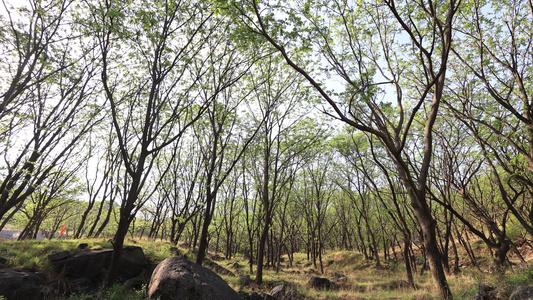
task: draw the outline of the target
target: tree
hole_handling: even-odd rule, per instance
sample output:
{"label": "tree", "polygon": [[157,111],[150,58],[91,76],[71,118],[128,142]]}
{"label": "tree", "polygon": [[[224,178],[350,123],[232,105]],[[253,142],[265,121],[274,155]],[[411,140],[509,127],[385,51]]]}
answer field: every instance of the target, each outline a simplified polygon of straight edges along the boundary
{"label": "tree", "polygon": [[[49,216],[62,207],[71,206],[72,202],[77,200],[81,190],[80,185],[75,175],[81,164],[73,166],[69,171],[69,166],[64,165],[50,176],[44,185],[31,194],[29,201],[25,201],[25,207],[23,207],[22,212],[26,216],[28,220],[25,227],[19,235],[18,240],[31,239],[36,239],[43,223]],[[73,211],[64,215],[63,220],[73,215]]]}
{"label": "tree", "polygon": [[[357,129],[377,136],[389,152],[399,174],[401,181],[408,193],[415,216],[422,230],[424,243],[435,284],[441,296],[450,300],[452,296],[442,266],[435,231],[436,225],[426,198],[428,173],[432,156],[433,138],[432,128],[437,117],[443,94],[455,15],[459,8],[460,1],[451,0],[444,3],[429,1],[416,2],[410,1],[399,3],[393,0],[368,3],[337,1],[315,3],[310,2],[281,5],[251,0],[225,3],[251,31],[267,40],[284,58],[287,63],[307,80],[329,105],[338,119]],[[327,91],[320,82],[320,77],[312,74],[301,59],[303,50],[308,52],[314,49],[329,63],[327,69],[346,83],[346,90],[337,98],[335,93]],[[414,119],[418,117],[425,127],[423,140],[424,146],[421,163],[414,168],[409,165],[405,145],[410,135]],[[380,83],[375,80],[376,71],[395,90],[396,102],[395,107],[378,97]],[[409,37],[409,51],[402,57],[394,50],[403,47],[402,37]],[[378,34],[374,39],[368,26],[372,26]]]}
{"label": "tree", "polygon": [[[166,174],[164,183],[160,187],[170,209],[171,227],[170,239],[176,246],[187,224],[195,217],[200,214],[202,208],[203,194],[200,192],[204,189],[204,184],[199,175],[202,169],[202,159],[199,153],[198,144],[192,140],[187,144],[183,139],[179,144],[175,144],[175,151],[170,154],[180,159],[175,160],[170,171]],[[164,163],[170,163],[165,160]]]}
{"label": "tree", "polygon": [[[14,9],[5,5],[10,20],[2,20],[2,51],[5,55],[6,63],[2,65],[2,102],[0,106],[0,142],[3,161],[0,171],[0,219],[12,210],[11,214],[6,217],[5,222],[20,208],[23,202],[53,174],[56,167],[68,162],[81,144],[84,137],[101,118],[97,101],[93,98],[96,88],[93,80],[96,73],[93,54],[88,50],[79,57],[72,49],[80,48],[85,51],[84,41],[77,38],[79,32],[77,28],[67,27],[65,19],[71,18],[74,13],[70,8],[71,1],[53,1],[49,3],[38,1],[32,1],[29,8]],[[14,16],[17,15],[28,22],[19,20]]]}
{"label": "tree", "polygon": [[312,247],[313,259],[314,266],[317,267],[316,257],[318,257],[321,273],[324,273],[322,256],[325,246],[324,244],[329,230],[336,226],[334,224],[327,227],[326,217],[328,209],[331,205],[336,191],[334,188],[334,181],[327,175],[331,172],[332,156],[331,151],[324,146],[313,149],[318,152],[313,156],[313,161],[305,165],[301,174],[301,183],[295,188],[298,195],[298,199],[306,218],[307,225],[307,229],[310,233],[310,243]]}
{"label": "tree", "polygon": [[[233,82],[232,78],[225,78],[207,98],[201,98],[201,88],[197,83],[209,70],[205,64],[215,53],[208,42],[215,31],[220,29],[221,20],[213,18],[210,4],[202,1],[153,2],[145,3],[141,6],[120,1],[88,2],[86,7],[91,13],[89,27],[94,29],[94,34],[99,44],[101,64],[101,78],[105,96],[111,111],[111,122],[117,136],[118,149],[126,172],[125,187],[126,194],[122,201],[117,231],[114,238],[113,255],[105,283],[107,287],[114,281],[120,261],[124,239],[137,210],[141,208],[145,200],[141,193],[151,175],[151,171],[161,151],[168,146],[180,140],[188,128],[202,116],[211,100],[220,92]],[[156,179],[150,189],[154,192],[161,179]],[[146,195],[152,194],[149,190]]]}
{"label": "tree", "polygon": [[[210,96],[207,92],[202,96],[212,98],[206,110],[206,122],[199,122],[194,126],[195,138],[198,143],[202,158],[203,168],[202,176],[205,181],[205,205],[198,254],[195,262],[201,265],[205,256],[208,245],[208,230],[216,208],[217,194],[238,163],[244,153],[259,131],[262,122],[249,133],[239,127],[238,106],[244,104],[245,100],[253,90],[242,85],[238,85],[234,87],[228,88],[214,96]],[[204,86],[214,85],[211,90],[218,91],[225,80],[230,80],[234,83],[240,80],[249,70],[257,58],[253,50],[248,53],[240,53],[235,45],[229,43],[218,49],[214,47],[211,49],[221,51],[220,55],[213,55],[210,59],[210,65],[218,71],[212,73],[207,79],[200,79]],[[221,35],[219,39],[225,39],[225,35]]]}
{"label": "tree", "polygon": [[[456,75],[453,81],[454,89],[450,91],[451,96],[447,101],[457,118],[467,124],[471,133],[475,136],[495,177],[494,181],[499,188],[502,199],[512,213],[529,234],[533,234],[533,204],[530,200],[533,186],[533,117],[531,80],[532,72],[530,66],[533,58],[530,51],[533,40],[533,7],[531,1],[472,1],[470,9],[460,16],[459,29],[462,33],[453,49],[456,59]],[[523,190],[524,196],[517,195]]]}
{"label": "tree", "polygon": [[[0,35],[0,52],[4,58],[2,65],[3,71],[1,86],[0,120],[20,114],[26,105],[31,104],[33,96],[28,91],[58,75],[76,64],[77,59],[60,59],[67,57],[70,47],[62,48],[70,42],[65,43],[59,42],[63,39],[68,40],[75,36],[75,32],[69,33],[66,26],[70,12],[70,7],[73,1],[42,1],[30,0],[28,4],[16,7],[4,0],[2,5],[6,12],[2,16],[0,25],[2,29],[2,35]],[[0,131],[0,136],[10,132],[3,132],[5,128]],[[14,121],[12,125],[18,125]]]}
{"label": "tree", "polygon": [[306,113],[304,103],[312,100],[298,75],[281,66],[278,58],[271,55],[269,59],[257,64],[257,68],[253,69],[253,81],[262,83],[254,92],[253,96],[257,98],[258,110],[253,117],[259,125],[260,133],[257,141],[253,149],[257,158],[254,162],[253,176],[261,204],[261,214],[262,220],[258,245],[256,279],[259,285],[262,281],[262,272],[267,240],[274,212],[283,196],[284,190],[298,169],[303,159],[299,156],[315,144],[317,140],[321,138],[324,130],[320,125],[314,125],[312,120],[304,117]]}

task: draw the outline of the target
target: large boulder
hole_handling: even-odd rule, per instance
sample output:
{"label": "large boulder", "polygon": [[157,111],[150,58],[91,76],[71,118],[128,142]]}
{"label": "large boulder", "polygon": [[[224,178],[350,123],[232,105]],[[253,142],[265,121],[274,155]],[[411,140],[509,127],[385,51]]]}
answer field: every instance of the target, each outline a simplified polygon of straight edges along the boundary
{"label": "large boulder", "polygon": [[310,286],[316,289],[322,290],[326,289],[325,290],[335,289],[336,287],[335,283],[332,282],[326,278],[322,278],[314,276],[310,278],[308,282]]}
{"label": "large boulder", "polygon": [[41,286],[46,279],[46,275],[36,272],[22,270],[4,269],[0,269],[0,296],[4,296],[8,300],[14,300],[23,299],[27,300],[40,299],[42,298],[41,290]]}
{"label": "large boulder", "polygon": [[227,285],[227,284],[221,277],[211,270],[189,261],[183,257],[170,257],[158,264],[153,273],[148,288],[148,294],[149,298],[164,300],[175,300],[179,299],[188,300],[199,300],[203,299],[224,300],[241,300],[240,295]]}
{"label": "large boulder", "polygon": [[[52,255],[48,257],[55,268],[57,272],[72,278],[86,278],[95,282],[103,280],[110,264],[113,251],[112,249],[104,249],[100,250],[96,250],[79,252],[69,256],[61,255]],[[122,280],[126,280],[134,277],[138,275],[146,268],[147,260],[141,248],[136,246],[125,246],[122,252],[122,260],[119,269],[118,277]]]}
{"label": "large boulder", "polygon": [[270,294],[274,299],[279,300],[283,300],[284,297],[286,293],[286,286],[284,285],[279,285],[270,290]]}
{"label": "large boulder", "polygon": [[529,285],[521,285],[513,291],[513,292],[509,298],[509,300],[533,300],[533,286]]}

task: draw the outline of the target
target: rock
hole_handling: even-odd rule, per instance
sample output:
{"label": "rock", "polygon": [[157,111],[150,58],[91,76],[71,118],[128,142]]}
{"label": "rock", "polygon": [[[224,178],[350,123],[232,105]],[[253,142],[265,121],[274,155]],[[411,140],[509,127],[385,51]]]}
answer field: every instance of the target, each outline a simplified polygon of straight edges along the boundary
{"label": "rock", "polygon": [[235,269],[239,269],[243,268],[238,262],[234,262],[236,263],[232,264],[232,267]]}
{"label": "rock", "polygon": [[208,260],[204,260],[204,265],[208,267],[214,271],[219,274],[232,276],[235,277],[235,274],[229,270],[219,265],[213,261]]}
{"label": "rock", "polygon": [[529,285],[521,285],[513,291],[513,292],[509,298],[509,300],[529,300],[533,299],[533,286]]}
{"label": "rock", "polygon": [[96,287],[90,279],[83,277],[81,278],[77,278],[73,280],[70,281],[67,285],[67,289],[70,293],[75,294],[79,294],[88,292],[96,289]]}
{"label": "rock", "polygon": [[77,248],[78,249],[82,250],[88,248],[88,243],[82,243],[78,245]]}
{"label": "rock", "polygon": [[336,285],[326,278],[322,278],[314,276],[315,277],[311,277],[308,282],[310,286],[316,289],[320,289],[320,290],[324,289],[328,290],[333,289],[337,286],[334,286]]}
{"label": "rock", "polygon": [[8,300],[15,300],[22,299],[27,300],[40,299],[43,297],[40,286],[45,281],[46,277],[45,275],[41,273],[22,270],[4,269],[0,269],[0,296],[4,296]]}
{"label": "rock", "polygon": [[247,286],[251,283],[251,279],[250,275],[247,275],[240,277],[238,283],[239,281],[239,286],[243,287]]}
{"label": "rock", "polygon": [[264,293],[260,294],[253,292],[248,297],[247,295],[246,300],[274,300],[274,298],[270,295]]}
{"label": "rock", "polygon": [[144,282],[145,283],[143,279],[138,277],[134,277],[134,278],[129,279],[123,283],[126,290],[141,290],[143,286]]}
{"label": "rock", "polygon": [[476,300],[495,300],[500,299],[496,296],[496,292],[495,288],[489,286],[483,285],[479,285],[478,290],[475,295],[473,299]]}
{"label": "rock", "polygon": [[66,296],[67,290],[65,282],[61,279],[57,280],[53,280],[48,282],[39,289],[41,289],[41,293],[44,297],[46,299],[56,299],[63,298],[63,296]]}
{"label": "rock", "polygon": [[69,250],[62,250],[64,251],[55,252],[48,255],[48,259],[52,262],[64,259],[70,256],[71,254]]}
{"label": "rock", "polygon": [[78,278],[73,280],[69,282],[67,286],[70,293],[75,294],[85,293],[94,290],[96,287],[92,282],[90,279],[82,277],[83,278]]}
{"label": "rock", "polygon": [[157,266],[152,275],[148,289],[148,297],[163,300],[181,299],[196,300],[206,299],[221,300],[240,300],[242,299],[237,292],[230,288],[222,278],[214,272],[204,267],[189,261],[182,257],[171,257],[164,260]]}
{"label": "rock", "polygon": [[298,291],[294,289],[290,289],[285,295],[283,299],[284,300],[303,300],[304,298],[301,294],[297,292]]}
{"label": "rock", "polygon": [[303,267],[305,268],[309,267],[314,263],[310,262],[308,262],[304,264]]}
{"label": "rock", "polygon": [[[112,249],[102,249],[83,252],[79,252],[64,259],[56,260],[50,260],[58,273],[62,273],[66,276],[73,278],[87,278],[95,282],[103,280],[110,264],[113,251]],[[139,275],[146,266],[147,261],[141,248],[136,246],[128,246],[123,248],[122,255],[122,260],[119,268],[118,279],[126,280]]]}
{"label": "rock", "polygon": [[286,292],[286,288],[285,285],[279,285],[275,287],[270,291],[270,295],[276,300],[283,300]]}

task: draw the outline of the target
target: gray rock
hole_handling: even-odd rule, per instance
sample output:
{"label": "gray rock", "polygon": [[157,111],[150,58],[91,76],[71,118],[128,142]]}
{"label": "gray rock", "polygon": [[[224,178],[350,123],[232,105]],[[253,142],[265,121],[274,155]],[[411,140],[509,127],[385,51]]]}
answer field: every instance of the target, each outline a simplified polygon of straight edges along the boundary
{"label": "gray rock", "polygon": [[284,300],[301,300],[305,299],[297,290],[293,289],[292,289],[287,292],[286,293],[283,299]]}
{"label": "gray rock", "polygon": [[285,285],[279,285],[275,287],[270,291],[270,295],[276,300],[283,300],[286,292],[286,288]]}
{"label": "gray rock", "polygon": [[513,292],[509,298],[509,300],[532,300],[533,298],[533,286],[529,285],[521,285],[513,291]]}
{"label": "gray rock", "polygon": [[230,288],[224,280],[214,272],[204,267],[189,261],[182,257],[171,257],[164,260],[157,266],[152,275],[148,289],[148,297],[152,299],[169,300],[179,299],[188,300],[204,299],[221,300],[240,300],[242,299],[237,292]]}
{"label": "gray rock", "polygon": [[22,270],[4,269],[0,269],[0,295],[3,296],[8,300],[15,300],[24,299],[26,300],[41,299],[42,297],[40,285],[44,283],[46,276],[40,273]]}
{"label": "gray rock", "polygon": [[498,299],[493,296],[495,289],[495,288],[489,286],[483,285],[479,285],[478,290],[475,295],[473,299],[474,300],[491,300]]}
{"label": "gray rock", "polygon": [[61,298],[66,295],[66,291],[67,291],[65,282],[61,279],[57,279],[59,280],[53,280],[48,282],[44,285],[40,287],[41,293],[44,297],[46,299],[57,299]]}
{"label": "gray rock", "polygon": [[[77,253],[64,259],[50,261],[58,273],[62,273],[66,276],[73,278],[87,278],[95,282],[103,280],[110,264],[113,251],[112,249],[104,249],[100,250],[94,250]],[[136,246],[128,246],[123,248],[122,255],[122,260],[119,268],[118,279],[126,280],[134,277],[140,274],[144,268],[146,268],[147,261],[141,248]]]}
{"label": "gray rock", "polygon": [[324,289],[328,290],[337,288],[336,287],[336,285],[332,282],[326,278],[322,278],[314,276],[315,277],[311,277],[308,282],[310,286],[316,289],[322,290]]}
{"label": "gray rock", "polygon": [[64,251],[55,252],[48,255],[48,259],[52,262],[60,260],[67,258],[71,255],[71,252],[68,250],[62,250]]}
{"label": "gray rock", "polygon": [[88,248],[89,244],[88,246],[88,243],[82,243],[78,245],[77,248],[81,250]]}
{"label": "gray rock", "polygon": [[86,278],[76,278],[78,279],[71,280],[68,284],[68,289],[70,293],[75,294],[88,292],[95,289],[96,287],[90,279]]}

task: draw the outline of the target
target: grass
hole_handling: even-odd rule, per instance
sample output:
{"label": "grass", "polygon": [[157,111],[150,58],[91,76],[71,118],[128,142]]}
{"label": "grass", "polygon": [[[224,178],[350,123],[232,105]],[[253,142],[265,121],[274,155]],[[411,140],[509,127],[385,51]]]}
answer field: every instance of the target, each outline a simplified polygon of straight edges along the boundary
{"label": "grass", "polygon": [[117,300],[121,300],[125,299],[132,300],[138,300],[147,299],[146,291],[144,290],[139,291],[131,290],[127,290],[122,284],[116,284],[111,287],[97,294],[91,294],[85,293],[72,295],[67,299],[72,300],[92,300],[96,299]]}
{"label": "grass", "polygon": [[[303,253],[295,253],[293,266],[289,267],[287,256],[280,271],[264,269],[264,282],[260,286],[253,282],[247,286],[240,286],[239,277],[249,274],[248,262],[240,255],[230,260],[217,261],[218,264],[232,271],[236,276],[222,276],[230,286],[243,295],[252,292],[267,293],[276,285],[285,284],[295,289],[297,293],[306,299],[428,299],[439,299],[429,272],[415,275],[416,290],[398,286],[398,280],[405,280],[405,270],[402,264],[391,264],[386,268],[376,268],[374,261],[364,259],[362,254],[349,251],[329,251],[324,257],[324,275],[312,265],[304,268],[308,257]],[[111,243],[104,239],[80,239],[76,240],[67,240],[4,242],[0,243],[0,257],[4,258],[0,267],[34,269],[56,276],[47,258],[48,254],[63,250],[78,251],[77,246],[81,243],[88,243],[90,249],[111,248]],[[533,268],[524,267],[515,270],[509,269],[499,273],[489,273],[470,268],[463,269],[460,274],[447,276],[451,289],[456,299],[472,299],[480,284],[497,287],[498,295],[506,299],[517,286],[533,282]],[[174,255],[170,248],[174,246],[170,242],[131,239],[127,239],[124,245],[134,245],[142,247],[145,254],[150,262],[155,263]],[[334,273],[340,273],[347,278],[339,283],[339,289],[327,291],[311,289],[307,282],[311,276],[331,278]],[[119,284],[100,293],[104,299],[146,299],[146,289],[139,291],[131,291]],[[83,294],[70,296],[70,299],[95,299],[98,295]],[[190,249],[179,248],[179,252],[190,258],[194,257]],[[255,274],[251,274],[251,280],[255,280]],[[491,261],[488,257],[481,261]],[[236,262],[240,267],[233,267]]]}

